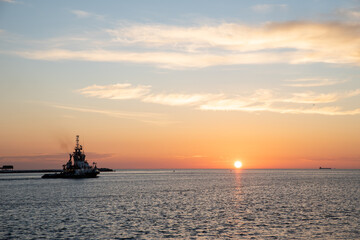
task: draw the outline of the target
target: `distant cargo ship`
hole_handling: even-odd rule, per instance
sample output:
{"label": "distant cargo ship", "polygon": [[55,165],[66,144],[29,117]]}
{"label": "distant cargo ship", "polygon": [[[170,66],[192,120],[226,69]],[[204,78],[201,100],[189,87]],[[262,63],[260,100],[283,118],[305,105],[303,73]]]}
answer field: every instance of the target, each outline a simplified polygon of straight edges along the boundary
{"label": "distant cargo ship", "polygon": [[79,135],[77,135],[76,138],[76,145],[72,154],[69,154],[70,157],[67,163],[63,165],[63,169],[60,173],[50,174],[46,174],[41,177],[43,178],[95,178],[100,172],[96,166],[95,162],[91,167],[85,159],[86,155],[82,152],[82,147],[79,143]]}
{"label": "distant cargo ship", "polygon": [[332,168],[327,168],[319,167],[319,169],[330,169]]}

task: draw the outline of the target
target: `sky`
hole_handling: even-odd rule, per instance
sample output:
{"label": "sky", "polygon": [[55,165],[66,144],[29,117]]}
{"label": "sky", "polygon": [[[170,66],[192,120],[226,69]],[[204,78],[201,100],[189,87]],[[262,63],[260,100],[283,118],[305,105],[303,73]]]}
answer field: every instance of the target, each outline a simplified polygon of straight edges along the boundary
{"label": "sky", "polygon": [[241,161],[245,169],[310,168],[328,167],[349,169],[360,168],[360,0],[273,0],[251,1],[229,0],[165,1],[161,0],[97,1],[0,0],[0,165],[11,164],[17,169],[59,169],[66,161],[75,144],[75,136],[79,135],[89,162],[97,162],[98,167],[108,167],[118,169],[182,169],[195,168],[224,169],[233,168],[234,161]]}

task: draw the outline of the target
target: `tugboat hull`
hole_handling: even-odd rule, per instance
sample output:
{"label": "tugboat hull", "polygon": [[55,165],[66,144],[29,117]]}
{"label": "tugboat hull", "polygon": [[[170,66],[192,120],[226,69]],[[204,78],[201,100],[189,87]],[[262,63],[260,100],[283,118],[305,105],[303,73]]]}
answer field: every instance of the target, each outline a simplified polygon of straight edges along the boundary
{"label": "tugboat hull", "polygon": [[98,172],[92,172],[90,173],[79,174],[67,173],[61,173],[49,174],[45,174],[41,177],[44,178],[96,178],[98,174]]}

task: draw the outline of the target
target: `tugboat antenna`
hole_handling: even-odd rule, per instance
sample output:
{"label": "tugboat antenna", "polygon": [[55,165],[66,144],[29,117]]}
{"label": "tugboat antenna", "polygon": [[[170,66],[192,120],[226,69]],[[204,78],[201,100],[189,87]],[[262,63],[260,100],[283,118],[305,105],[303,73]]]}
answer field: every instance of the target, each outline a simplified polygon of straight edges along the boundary
{"label": "tugboat antenna", "polygon": [[76,148],[79,149],[79,135],[76,135]]}

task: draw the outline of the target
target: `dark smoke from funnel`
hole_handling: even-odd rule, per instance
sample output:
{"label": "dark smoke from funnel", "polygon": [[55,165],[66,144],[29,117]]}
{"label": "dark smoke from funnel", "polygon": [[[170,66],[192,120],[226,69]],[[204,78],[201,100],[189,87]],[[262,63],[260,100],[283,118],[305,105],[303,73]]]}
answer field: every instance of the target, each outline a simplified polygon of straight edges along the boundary
{"label": "dark smoke from funnel", "polygon": [[69,142],[65,141],[62,139],[57,139],[60,147],[61,149],[62,150],[68,152],[72,151],[71,150],[71,147]]}
{"label": "dark smoke from funnel", "polygon": [[67,134],[63,132],[58,132],[54,134],[54,137],[59,146],[63,153],[64,152],[68,153],[72,152],[72,147],[74,143],[73,139],[70,134]]}

